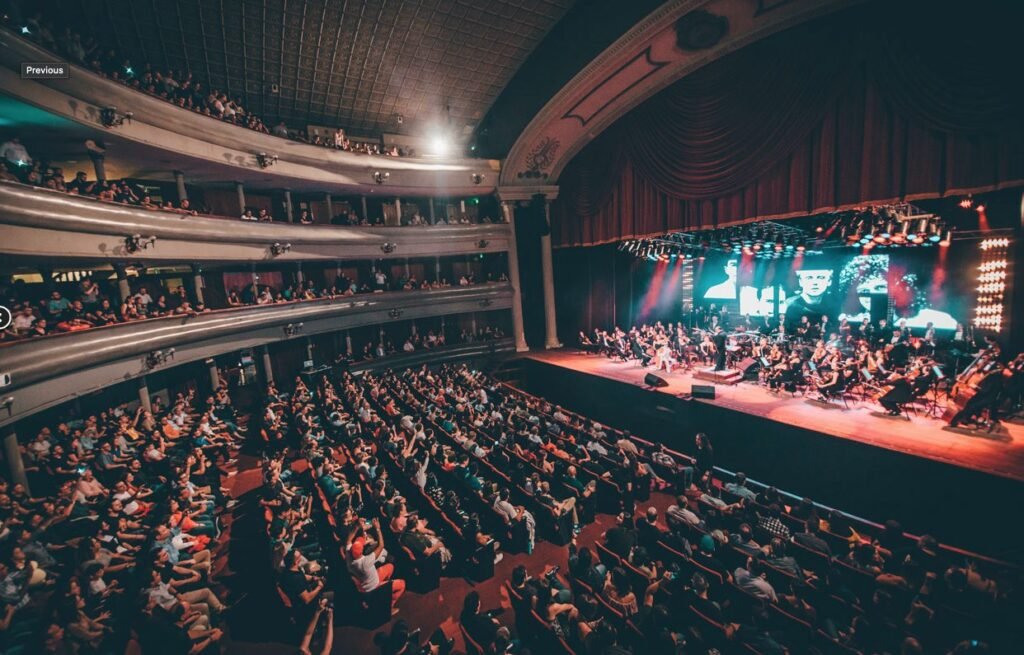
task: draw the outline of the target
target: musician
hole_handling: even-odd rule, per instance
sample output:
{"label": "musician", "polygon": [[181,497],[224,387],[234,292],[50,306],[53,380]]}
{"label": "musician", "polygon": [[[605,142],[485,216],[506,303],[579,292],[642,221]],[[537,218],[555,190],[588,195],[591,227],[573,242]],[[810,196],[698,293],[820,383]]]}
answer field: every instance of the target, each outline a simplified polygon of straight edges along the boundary
{"label": "musician", "polygon": [[715,371],[720,371],[726,369],[726,352],[727,336],[721,325],[716,325],[712,339],[716,352]]}
{"label": "musician", "polygon": [[845,387],[845,374],[843,369],[839,367],[830,367],[826,369],[816,385],[817,389],[823,400],[825,400],[842,392]]}
{"label": "musician", "polygon": [[953,416],[950,422],[950,427],[956,427],[969,420],[976,420],[985,410],[989,410],[989,417],[992,422],[998,422],[998,408],[1004,388],[1005,382],[1011,376],[1003,374],[1011,373],[1001,364],[996,361],[977,385],[975,395],[966,402],[963,408]]}
{"label": "musician", "polygon": [[893,373],[884,383],[889,387],[878,399],[879,403],[885,408],[888,415],[893,416],[899,416],[903,405],[912,401],[914,397],[911,380],[907,376],[897,373]]}
{"label": "musician", "polygon": [[923,339],[924,342],[934,349],[936,345],[936,331],[934,325],[934,323],[929,321],[926,325],[925,333]]}

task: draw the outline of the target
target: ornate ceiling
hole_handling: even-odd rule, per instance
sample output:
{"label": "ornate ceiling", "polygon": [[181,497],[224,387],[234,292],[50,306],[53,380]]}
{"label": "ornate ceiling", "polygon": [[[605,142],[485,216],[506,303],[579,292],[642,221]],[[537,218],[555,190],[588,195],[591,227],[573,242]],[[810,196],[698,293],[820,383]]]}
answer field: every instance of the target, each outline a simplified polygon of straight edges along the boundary
{"label": "ornate ceiling", "polygon": [[571,7],[576,0],[178,0],[169,3],[156,0],[80,0],[75,4],[60,2],[59,12],[67,17],[70,10],[106,43],[127,54],[136,68],[146,61],[157,67],[191,70],[197,79],[243,100],[246,107],[268,121],[284,120],[293,127],[312,125],[341,126],[358,135],[392,132],[422,135],[439,127],[458,137],[467,137],[536,46]]}

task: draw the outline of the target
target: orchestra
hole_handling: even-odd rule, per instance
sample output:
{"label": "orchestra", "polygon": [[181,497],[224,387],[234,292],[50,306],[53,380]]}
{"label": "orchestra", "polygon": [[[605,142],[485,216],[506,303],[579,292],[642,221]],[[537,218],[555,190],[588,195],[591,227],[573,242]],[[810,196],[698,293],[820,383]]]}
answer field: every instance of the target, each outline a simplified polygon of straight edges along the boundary
{"label": "orchestra", "polygon": [[918,403],[927,414],[939,415],[953,427],[967,424],[993,430],[1003,405],[1019,408],[1024,387],[1024,353],[1008,363],[1002,363],[999,343],[987,336],[980,351],[960,370],[966,358],[962,351],[972,349],[973,334],[960,327],[953,339],[942,340],[931,323],[916,335],[902,320],[891,326],[884,318],[875,323],[866,318],[856,323],[801,316],[788,331],[783,323],[764,318],[752,326],[748,317],[723,320],[722,309],[691,311],[688,322],[643,324],[624,331],[616,326],[610,332],[595,328],[592,337],[580,332],[580,343],[586,350],[670,373],[676,370],[690,371],[696,367],[712,367],[716,371],[735,369],[744,361],[743,371],[757,370],[757,382],[773,392],[813,394],[822,401],[855,399],[876,401],[888,416],[900,416]]}

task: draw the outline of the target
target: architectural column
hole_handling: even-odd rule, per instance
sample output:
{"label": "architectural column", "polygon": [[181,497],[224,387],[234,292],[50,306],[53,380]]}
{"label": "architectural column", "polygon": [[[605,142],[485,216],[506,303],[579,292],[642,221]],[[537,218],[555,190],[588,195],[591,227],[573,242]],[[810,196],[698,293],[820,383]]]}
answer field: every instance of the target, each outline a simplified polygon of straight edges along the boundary
{"label": "architectural column", "polygon": [[429,218],[431,224],[436,224],[435,205],[435,198],[429,198]]}
{"label": "architectural column", "polygon": [[414,321],[410,323],[410,331],[411,335],[416,336],[418,332],[417,331],[417,327]]}
{"label": "architectural column", "polygon": [[274,382],[272,360],[270,355],[268,346],[265,345],[261,347],[262,362],[264,379],[267,384]]}
{"label": "architectural column", "polygon": [[212,389],[216,390],[220,385],[221,381],[217,365],[215,360],[211,358],[206,361],[210,378]]}
{"label": "architectural column", "polygon": [[466,206],[465,199],[460,199],[459,203],[460,211],[460,217],[466,213]]}
{"label": "architectural column", "polygon": [[368,215],[368,208],[367,199],[365,195],[361,197],[362,219],[370,222],[370,218]]}
{"label": "architectural column", "polygon": [[8,466],[9,478],[12,483],[25,485],[26,490],[28,490],[28,483],[26,474],[24,468],[24,464],[20,450],[16,433],[12,429],[4,437],[4,444],[5,456]]}
{"label": "architectural column", "polygon": [[95,175],[98,181],[106,181],[105,168],[105,154],[90,152],[89,156],[93,163]]}
{"label": "architectural column", "polygon": [[396,197],[394,203],[395,204],[396,216],[394,226],[401,226],[402,212],[401,203],[400,199]]}
{"label": "architectural column", "polygon": [[184,172],[175,170],[173,173],[175,181],[178,198],[180,202],[188,199],[184,176]]}
{"label": "architectural column", "polygon": [[327,223],[330,224],[334,216],[331,193],[327,192],[329,193],[325,193],[325,200],[327,215]]}
{"label": "architectural column", "polygon": [[546,333],[545,348],[549,349],[558,348],[562,346],[558,339],[556,314],[550,227],[550,199],[545,198],[544,205],[546,228],[541,237],[541,258],[543,282]]}
{"label": "architectural column", "polygon": [[347,356],[351,357],[353,354],[353,345],[350,330],[346,330],[345,335],[345,340],[346,350]]}
{"label": "architectural column", "polygon": [[138,395],[140,403],[143,409],[148,412],[152,412],[150,393],[148,387],[148,382],[145,376],[143,376],[137,379],[138,387]]}
{"label": "architectural column", "polygon": [[39,267],[38,270],[42,278],[44,289],[49,293],[56,289],[53,277],[54,272],[52,268]]}
{"label": "architectural column", "polygon": [[284,190],[284,201],[285,209],[287,216],[287,220],[290,224],[295,220],[291,194],[290,190]]}
{"label": "architectural column", "polygon": [[515,338],[516,350],[522,352],[529,350],[525,337],[520,286],[519,266],[514,217],[514,210],[510,201],[502,200],[501,208],[505,222],[509,225],[510,231],[509,245],[507,254],[509,279],[513,291],[512,306],[513,333]]}
{"label": "architectural column", "polygon": [[435,258],[435,280],[440,282],[442,269],[441,264],[441,259],[439,256]]}
{"label": "architectural column", "polygon": [[198,265],[192,265],[194,293],[197,304],[205,304],[204,295],[204,282],[202,274],[202,268]]}
{"label": "architectural column", "polygon": [[304,283],[304,277],[302,269],[301,262],[297,263],[296,262],[295,282],[301,287]]}
{"label": "architectural column", "polygon": [[307,336],[305,340],[306,344],[306,360],[310,361],[314,360],[314,354],[315,346],[313,342],[311,337]]}
{"label": "architectural column", "polygon": [[244,185],[242,182],[235,182],[235,187],[239,205],[239,211],[240,215],[245,213],[246,208],[246,199]]}
{"label": "architectural column", "polygon": [[124,302],[131,294],[130,286],[127,277],[127,272],[124,264],[115,263],[114,267],[117,279],[118,289],[121,301]]}
{"label": "architectural column", "polygon": [[407,258],[405,258],[404,262],[405,276],[407,280],[411,277],[411,273],[410,260]]}
{"label": "architectural column", "polygon": [[472,338],[475,339],[478,332],[477,314],[475,312],[471,314],[471,324]]}

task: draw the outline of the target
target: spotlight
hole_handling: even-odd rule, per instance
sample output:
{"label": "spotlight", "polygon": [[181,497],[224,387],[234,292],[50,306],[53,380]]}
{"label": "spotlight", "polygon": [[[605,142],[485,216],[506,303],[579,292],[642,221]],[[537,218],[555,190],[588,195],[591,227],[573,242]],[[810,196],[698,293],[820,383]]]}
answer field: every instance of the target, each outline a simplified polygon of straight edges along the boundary
{"label": "spotlight", "polygon": [[286,337],[292,337],[302,331],[304,324],[301,322],[297,323],[290,323],[284,326],[283,330]]}
{"label": "spotlight", "polygon": [[390,173],[385,171],[386,172],[378,171],[374,171],[372,174],[372,178],[376,184],[381,185],[385,183],[390,177]]}
{"label": "spotlight", "polygon": [[261,169],[266,169],[278,162],[278,155],[269,155],[264,152],[260,152],[255,155],[258,164]]}
{"label": "spotlight", "polygon": [[133,117],[133,112],[127,112],[118,115],[116,106],[105,106],[100,111],[100,116],[101,124],[107,128],[119,127],[127,121],[130,124]]}
{"label": "spotlight", "polygon": [[486,179],[486,175],[477,173],[473,173],[470,177],[472,182],[476,185],[480,184]]}
{"label": "spotlight", "polygon": [[386,254],[390,254],[394,252],[397,248],[397,244],[390,242],[386,242],[380,246],[381,251]]}
{"label": "spotlight", "polygon": [[270,252],[272,256],[276,257],[290,251],[292,247],[290,243],[283,243],[276,242],[270,246]]}
{"label": "spotlight", "polygon": [[167,362],[174,356],[175,350],[174,348],[169,348],[164,350],[157,350],[149,353],[146,357],[145,363],[148,369],[152,369]]}
{"label": "spotlight", "polygon": [[135,234],[125,238],[125,249],[130,253],[135,253],[147,249],[155,244],[157,238],[155,236],[145,237],[139,234]]}
{"label": "spotlight", "polygon": [[986,208],[984,204],[978,204],[976,208],[975,208],[978,213],[981,214],[985,212]]}
{"label": "spotlight", "polygon": [[434,135],[430,141],[430,149],[433,154],[439,156],[447,155],[450,149],[449,139],[441,135]]}
{"label": "spotlight", "polygon": [[971,196],[967,196],[959,202],[959,206],[964,209],[971,209],[973,205],[973,200]]}

